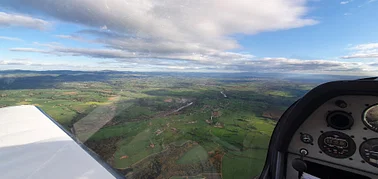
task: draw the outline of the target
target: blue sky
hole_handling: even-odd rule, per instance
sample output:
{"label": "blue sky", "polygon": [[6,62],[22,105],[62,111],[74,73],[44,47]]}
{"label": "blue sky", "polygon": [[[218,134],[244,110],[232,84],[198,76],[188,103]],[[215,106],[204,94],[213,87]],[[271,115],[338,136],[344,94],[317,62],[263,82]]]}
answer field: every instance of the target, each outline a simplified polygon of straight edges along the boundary
{"label": "blue sky", "polygon": [[307,73],[362,75],[378,75],[378,0],[290,0],[250,1],[236,0],[232,1],[222,0],[193,1],[185,0],[181,1],[171,0],[160,1],[148,0],[77,0],[58,0],[54,1],[44,0],[2,0],[0,4],[0,70],[14,69],[45,70],[67,69],[72,70],[111,70],[134,71],[182,71],[205,72],[262,72]]}

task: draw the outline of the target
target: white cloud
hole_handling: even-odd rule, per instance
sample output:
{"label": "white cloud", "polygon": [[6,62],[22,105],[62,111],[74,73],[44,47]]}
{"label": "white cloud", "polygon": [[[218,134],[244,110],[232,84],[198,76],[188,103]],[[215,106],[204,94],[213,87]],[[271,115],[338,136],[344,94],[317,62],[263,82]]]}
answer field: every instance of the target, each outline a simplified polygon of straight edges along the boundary
{"label": "white cloud", "polygon": [[366,54],[362,53],[356,53],[358,54],[354,54],[341,57],[344,59],[362,58],[378,58],[378,53],[370,53]]}
{"label": "white cloud", "polygon": [[340,4],[343,5],[353,2],[355,0],[348,0],[344,1],[341,1]]}
{"label": "white cloud", "polygon": [[[94,27],[107,27],[107,29],[130,33],[141,33],[141,35],[145,35],[175,39],[176,37],[185,38],[199,35],[200,37],[219,36],[235,33],[242,33],[251,34],[263,31],[285,29],[299,27],[316,23],[316,21],[311,19],[303,18],[307,11],[304,0],[247,1],[241,0],[232,1],[220,0],[210,0],[205,2],[199,1],[183,1],[179,2],[175,0],[158,1],[148,0],[135,0],[131,1],[117,0],[99,0],[94,3],[90,0],[84,0],[78,1],[72,0],[60,1],[38,0],[33,1],[23,0],[15,0],[2,3],[17,8],[24,9],[28,7],[38,10],[62,20],[77,23],[85,24]],[[172,37],[165,37],[169,35]]]}
{"label": "white cloud", "polygon": [[359,50],[365,50],[378,49],[378,43],[369,43],[365,44],[360,44],[353,47],[350,49]]}
{"label": "white cloud", "polygon": [[31,63],[31,62],[24,60],[0,60],[0,65],[30,65]]}
{"label": "white cloud", "polygon": [[366,1],[357,7],[359,7],[360,8],[371,3],[375,2],[377,0],[368,0]]}
{"label": "white cloud", "polygon": [[[173,71],[195,71],[218,72],[254,72],[297,73],[310,74],[308,73],[321,74],[333,74],[346,75],[346,71],[348,75],[366,75],[377,74],[378,70],[374,68],[374,64],[378,64],[378,62],[374,63],[366,63],[350,62],[331,60],[313,60],[293,59],[280,57],[282,58],[259,58],[248,60],[244,60],[234,61],[226,64],[222,62],[212,61],[204,62],[192,61],[188,61],[184,63],[179,62],[173,63],[168,63],[153,60],[149,61],[135,61],[133,65],[141,66],[146,65],[153,66],[158,71],[164,71],[168,70]],[[122,61],[117,60],[112,64],[119,65],[123,65]],[[101,63],[105,65],[106,63]]]}
{"label": "white cloud", "polygon": [[62,38],[63,39],[67,39],[81,41],[88,41],[83,38],[79,36],[75,35],[55,35],[55,37]]}
{"label": "white cloud", "polygon": [[241,68],[261,68],[269,71],[282,72],[299,72],[316,73],[320,73],[329,72],[327,73],[345,71],[355,72],[359,72],[363,71],[366,67],[363,63],[350,62],[346,62],[331,60],[305,60],[299,59],[277,58],[264,58],[257,60],[252,60],[244,64]]}
{"label": "white cloud", "polygon": [[62,56],[82,56],[94,58],[117,59],[124,62],[133,61],[133,59],[155,59],[178,60],[187,61],[210,62],[220,62],[225,61],[224,59],[229,62],[250,59],[254,57],[248,54],[244,54],[231,52],[221,52],[207,53],[206,55],[193,53],[190,54],[186,53],[152,53],[154,52],[144,53],[140,52],[138,53],[125,51],[120,49],[98,48],[77,48],[65,47],[59,44],[54,43],[52,44],[48,44],[34,43],[35,45],[43,47],[48,47],[43,49],[39,48],[11,48],[8,50],[15,52],[26,52],[41,53]]}
{"label": "white cloud", "polygon": [[[38,12],[55,18],[62,21],[84,25],[85,29],[72,34],[60,34],[55,37],[82,41],[89,43],[98,43],[104,45],[104,48],[80,48],[66,47],[59,44],[43,44],[35,43],[39,48],[12,48],[11,51],[40,53],[62,56],[80,56],[106,59],[100,65],[102,69],[113,69],[117,70],[124,69],[147,69],[159,71],[173,70],[182,71],[234,71],[257,72],[334,73],[362,73],[376,70],[365,64],[330,60],[308,60],[281,58],[257,58],[250,54],[231,52],[240,47],[239,43],[232,37],[234,34],[251,35],[262,32],[273,31],[295,28],[317,24],[316,20],[306,17],[308,11],[305,0],[286,0],[252,1],[237,0],[233,1],[219,0],[197,1],[185,1],[167,0],[163,1],[143,0],[126,1],[122,0],[99,0],[95,3],[91,0],[76,1],[72,0],[61,1],[39,0],[30,1],[26,0],[13,0],[0,3],[0,5],[9,6],[21,12],[29,8],[29,12]],[[94,67],[90,69],[101,69]]]}
{"label": "white cloud", "polygon": [[32,52],[45,53],[49,53],[47,52],[49,51],[35,48],[12,48],[8,50],[11,50],[9,51],[20,52]]}
{"label": "white cloud", "polygon": [[[234,0],[236,1],[219,0],[197,1],[185,1],[167,0],[163,1],[145,0],[99,0],[95,3],[91,0],[83,0],[79,1],[71,0],[61,1],[39,0],[14,0],[1,2],[1,5],[21,11],[36,12],[49,15],[59,20],[84,25],[90,29],[98,29],[74,34],[62,34],[58,37],[78,40],[78,35],[86,36],[91,39],[96,38],[90,42],[102,44],[109,48],[125,51],[122,53],[131,53],[143,57],[147,56],[172,58],[191,57],[206,59],[206,57],[219,56],[223,53],[239,48],[240,44],[230,36],[237,34],[255,34],[261,32],[281,30],[301,27],[316,24],[316,20],[306,17],[308,11],[305,0],[286,0],[254,1]],[[220,60],[229,60],[225,58]]]}
{"label": "white cloud", "polygon": [[103,30],[107,30],[108,29],[106,25],[103,26],[99,29]]}
{"label": "white cloud", "polygon": [[16,41],[24,41],[22,39],[14,37],[12,37],[0,36],[0,40]]}
{"label": "white cloud", "polygon": [[0,60],[0,67],[3,69],[13,69],[34,70],[81,70],[85,71],[90,70],[102,70],[106,69],[98,65],[94,65],[74,64],[67,64],[67,63],[63,61],[51,62],[42,62],[39,60],[31,59],[25,58],[27,59],[10,59]]}
{"label": "white cloud", "polygon": [[158,59],[145,59],[141,60],[137,58],[107,60],[107,61],[100,62],[96,65],[68,64],[63,61],[61,62],[49,63],[43,62],[43,63],[31,60],[16,60],[18,59],[0,61],[0,66],[9,68],[9,66],[17,66],[17,68],[28,69],[34,69],[38,67],[43,70],[65,69],[78,70],[102,70],[153,71],[203,72],[255,72],[294,73],[313,74],[364,75],[373,75],[378,73],[376,66],[378,66],[378,61],[368,63],[350,62],[330,60],[307,60],[286,58],[280,57],[282,58],[258,58],[251,60],[241,60],[226,64],[222,62],[212,61],[190,61],[172,60],[170,61]]}
{"label": "white cloud", "polygon": [[18,14],[11,14],[3,12],[0,12],[0,27],[3,26],[3,27],[14,26],[18,26],[42,30],[46,29],[49,25],[49,23],[48,22],[41,19],[31,17],[31,16],[24,15]]}
{"label": "white cloud", "polygon": [[364,44],[361,44],[353,46],[347,49],[354,51],[350,54],[342,57],[340,58],[346,59],[361,58],[359,59],[368,58],[377,58],[378,60],[378,43],[368,43]]}

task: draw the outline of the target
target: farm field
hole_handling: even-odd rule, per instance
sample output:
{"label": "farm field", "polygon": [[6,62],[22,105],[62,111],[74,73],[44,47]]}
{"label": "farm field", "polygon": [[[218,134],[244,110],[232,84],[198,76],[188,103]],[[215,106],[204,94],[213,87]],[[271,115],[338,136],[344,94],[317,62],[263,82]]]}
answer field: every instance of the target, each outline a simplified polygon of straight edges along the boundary
{"label": "farm field", "polygon": [[198,75],[188,75],[122,72],[84,72],[62,71],[30,72],[9,71],[6,76],[0,77],[0,107],[4,107],[16,105],[34,105],[39,107],[68,130],[105,161],[129,178],[225,178],[253,178],[258,176],[263,167],[270,138],[277,120],[286,109],[315,85],[311,83],[296,82],[269,78],[245,77],[241,78]]}

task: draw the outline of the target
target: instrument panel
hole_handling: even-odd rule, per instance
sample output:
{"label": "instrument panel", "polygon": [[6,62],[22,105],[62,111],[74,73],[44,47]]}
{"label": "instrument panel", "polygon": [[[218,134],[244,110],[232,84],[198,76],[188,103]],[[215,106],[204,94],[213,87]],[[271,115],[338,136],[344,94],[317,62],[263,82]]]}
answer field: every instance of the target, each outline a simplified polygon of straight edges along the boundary
{"label": "instrument panel", "polygon": [[367,172],[371,174],[378,174],[378,96],[339,96],[328,101],[322,105],[309,116],[299,128],[296,132],[291,141],[288,150],[289,153],[299,155],[300,150],[306,150],[308,155],[304,156],[320,163],[327,163],[344,167],[354,170]]}

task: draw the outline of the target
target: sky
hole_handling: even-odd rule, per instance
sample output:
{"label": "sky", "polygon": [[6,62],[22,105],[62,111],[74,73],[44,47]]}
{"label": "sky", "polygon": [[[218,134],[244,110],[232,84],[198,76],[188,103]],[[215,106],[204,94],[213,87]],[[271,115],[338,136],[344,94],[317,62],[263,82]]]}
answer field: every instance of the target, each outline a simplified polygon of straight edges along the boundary
{"label": "sky", "polygon": [[29,70],[91,70],[147,71],[212,72],[254,72],[308,74],[325,74],[378,76],[378,0],[207,0],[54,0],[0,0],[0,70],[20,69]]}

